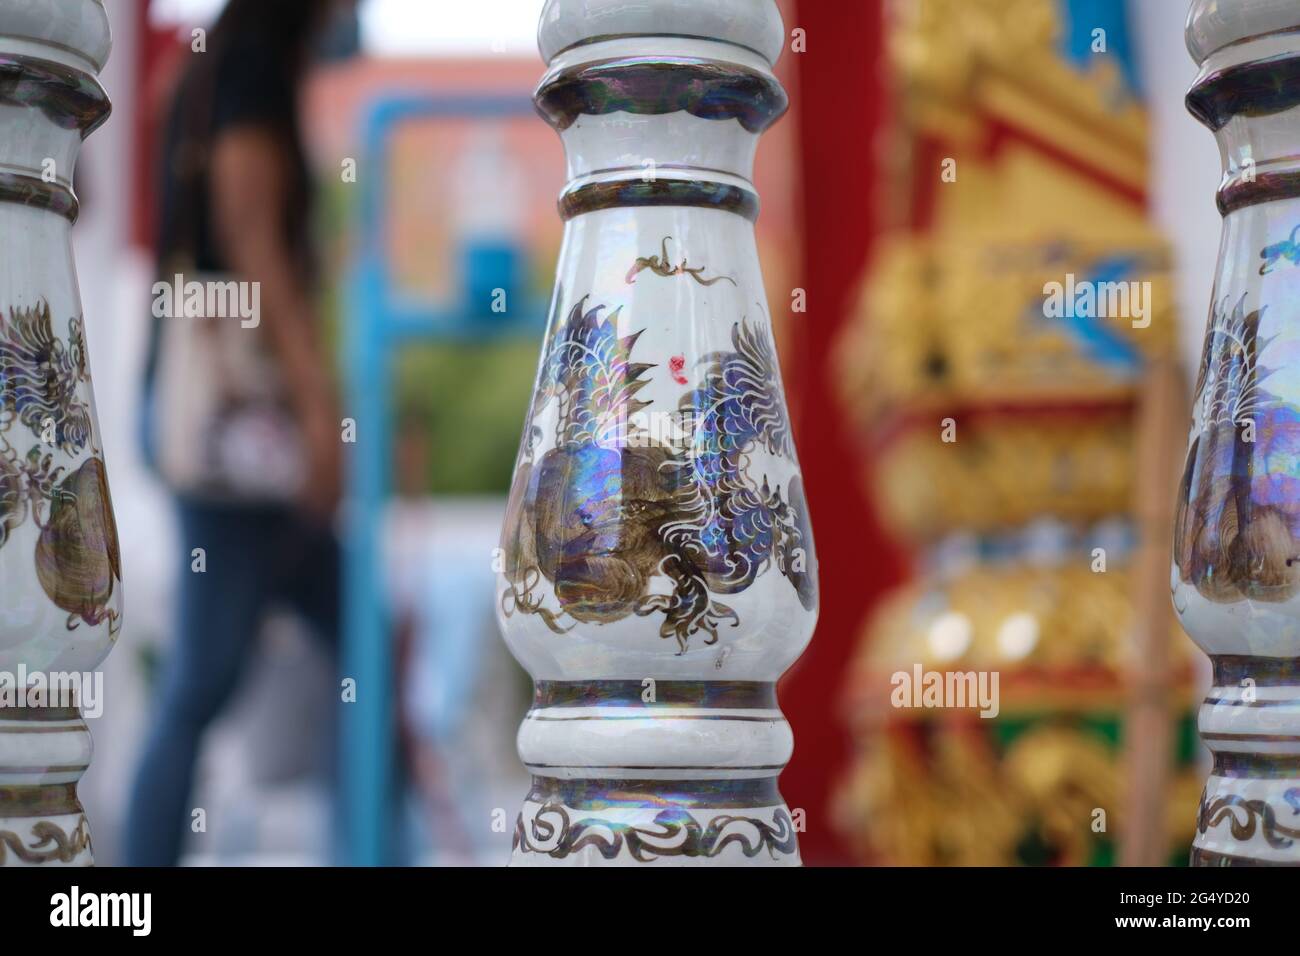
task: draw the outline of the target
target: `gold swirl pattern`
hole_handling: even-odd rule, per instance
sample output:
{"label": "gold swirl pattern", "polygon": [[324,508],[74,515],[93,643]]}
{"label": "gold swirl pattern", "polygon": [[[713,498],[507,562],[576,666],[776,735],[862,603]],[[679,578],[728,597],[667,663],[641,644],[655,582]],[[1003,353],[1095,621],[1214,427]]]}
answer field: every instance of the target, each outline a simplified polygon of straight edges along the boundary
{"label": "gold swirl pattern", "polygon": [[[1300,828],[1283,826],[1278,820],[1277,811],[1264,800],[1244,798],[1233,794],[1224,795],[1210,802],[1207,793],[1202,799],[1197,818],[1197,832],[1203,834],[1227,820],[1234,840],[1248,841],[1255,835],[1257,827],[1264,840],[1274,849],[1287,849],[1300,835]],[[1282,795],[1290,806],[1290,815],[1300,814],[1300,788],[1290,788]],[[1236,816],[1238,809],[1245,814],[1241,817]]]}
{"label": "gold swirl pattern", "polygon": [[63,864],[71,863],[84,852],[92,850],[87,818],[81,816],[71,834],[55,823],[43,820],[35,823],[31,829],[31,837],[35,840],[30,845],[26,844],[21,836],[12,830],[0,831],[0,867],[7,864],[7,853],[12,852],[21,862],[29,864],[43,864],[55,862]]}
{"label": "gold swirl pattern", "polygon": [[566,806],[551,801],[539,808],[526,825],[523,812],[518,816],[513,843],[516,853],[542,853],[561,860],[591,846],[606,861],[614,860],[624,853],[637,863],[650,863],[665,857],[716,858],[729,846],[736,846],[746,859],[751,859],[766,851],[773,860],[797,854],[797,840],[792,820],[785,808],[777,808],[770,823],[756,817],[733,815],[714,816],[705,827],[688,811],[678,808],[661,810],[654,818],[652,827],[594,816],[572,821]]}

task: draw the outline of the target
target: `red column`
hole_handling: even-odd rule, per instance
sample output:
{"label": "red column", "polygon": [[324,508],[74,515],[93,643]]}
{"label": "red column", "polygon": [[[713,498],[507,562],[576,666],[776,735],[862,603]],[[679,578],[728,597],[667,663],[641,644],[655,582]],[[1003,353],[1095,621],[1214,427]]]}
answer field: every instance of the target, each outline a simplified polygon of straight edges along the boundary
{"label": "red column", "polygon": [[131,235],[133,244],[151,248],[155,238],[157,159],[163,109],[180,63],[179,52],[184,49],[174,29],[157,29],[151,25],[149,17],[150,0],[128,0],[134,4],[139,25],[137,53],[138,57],[134,72],[136,85],[134,126],[136,135],[131,175],[133,189]]}
{"label": "red column", "polygon": [[791,54],[797,70],[796,108],[791,114],[799,129],[803,192],[803,288],[807,291],[807,313],[791,316],[782,362],[788,381],[800,457],[809,498],[820,565],[820,621],[812,645],[781,685],[781,703],[795,731],[795,754],[781,781],[789,806],[806,810],[807,831],[800,838],[806,864],[827,865],[853,861],[832,821],[831,798],[847,767],[850,741],[840,693],[868,611],[882,593],[903,579],[902,552],[885,537],[866,500],[863,456],[837,393],[836,362],[838,336],[847,324],[872,243],[878,178],[877,137],[886,107],[882,0],[828,3],[823,0],[797,0],[788,28],[805,30],[807,52]]}

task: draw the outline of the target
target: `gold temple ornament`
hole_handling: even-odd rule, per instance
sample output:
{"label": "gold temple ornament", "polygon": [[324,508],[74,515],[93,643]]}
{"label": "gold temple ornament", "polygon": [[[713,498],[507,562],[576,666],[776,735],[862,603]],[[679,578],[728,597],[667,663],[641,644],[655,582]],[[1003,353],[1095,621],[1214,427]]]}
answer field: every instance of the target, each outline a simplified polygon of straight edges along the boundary
{"label": "gold temple ornament", "polygon": [[[888,7],[886,46],[897,92],[884,231],[866,268],[859,312],[842,340],[839,389],[871,459],[863,479],[886,526],[916,549],[916,575],[865,619],[847,694],[857,754],[837,805],[837,820],[864,862],[899,865],[1103,865],[1115,862],[1168,863],[1191,841],[1196,775],[1184,742],[1192,734],[1188,661],[1178,654],[1138,671],[1139,642],[1168,645],[1176,626],[1159,598],[1167,564],[1148,544],[1168,537],[1149,520],[1165,503],[1144,501],[1143,459],[1174,416],[1161,414],[1149,382],[1167,383],[1176,329],[1169,248],[1150,222],[1142,195],[1148,176],[1147,117],[1115,56],[1066,57],[1079,25],[1055,0],[913,0]],[[971,681],[999,674],[997,715],[944,693],[941,707],[903,706],[890,690],[918,668]],[[1098,3],[1092,16],[1121,12],[1122,4]]]}

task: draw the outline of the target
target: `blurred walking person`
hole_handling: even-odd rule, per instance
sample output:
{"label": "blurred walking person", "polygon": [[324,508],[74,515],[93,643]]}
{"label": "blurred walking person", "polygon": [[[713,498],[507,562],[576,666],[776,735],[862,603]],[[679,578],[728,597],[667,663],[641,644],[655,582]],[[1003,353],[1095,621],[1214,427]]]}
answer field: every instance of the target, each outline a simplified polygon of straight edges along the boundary
{"label": "blurred walking person", "polygon": [[[193,775],[205,732],[232,697],[258,638],[259,624],[270,606],[284,604],[298,612],[332,651],[338,643],[339,548],[331,524],[340,493],[341,440],[338,398],[313,296],[314,260],[310,231],[313,192],[299,126],[298,93],[316,38],[338,5],[330,0],[231,0],[206,37],[206,51],[190,53],[166,120],[160,170],[159,281],[146,382],[145,440],[148,457],[173,493],[178,517],[176,620],[162,675],[154,721],[135,780],[126,827],[126,862],[131,865],[175,865],[191,822]],[[237,315],[193,315],[208,306],[238,303]]]}

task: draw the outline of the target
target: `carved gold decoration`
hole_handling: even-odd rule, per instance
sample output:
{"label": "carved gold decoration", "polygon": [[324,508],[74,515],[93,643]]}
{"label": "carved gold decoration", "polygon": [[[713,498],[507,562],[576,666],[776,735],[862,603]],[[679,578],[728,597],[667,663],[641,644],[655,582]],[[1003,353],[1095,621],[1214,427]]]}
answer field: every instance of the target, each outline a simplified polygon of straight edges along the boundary
{"label": "carved gold decoration", "polygon": [[1066,520],[1090,521],[1127,511],[1134,485],[1132,421],[1127,415],[1115,414],[1068,418],[1069,428],[1060,427],[1062,419],[1043,415],[1031,418],[997,417],[966,419],[956,412],[958,441],[948,445],[940,441],[941,420],[950,413],[937,407],[928,415],[916,419],[880,448],[871,488],[884,507],[885,521],[897,531],[914,539],[928,540],[955,529],[982,532],[1023,524],[1044,513]]}
{"label": "carved gold decoration", "polygon": [[1018,127],[1070,153],[1072,157],[1137,189],[1145,188],[1147,121],[1139,105],[1124,88],[1115,65],[1108,57],[1098,57],[1090,70],[1083,74],[1062,61],[1055,49],[1062,26],[1054,0],[912,0],[891,5],[890,55],[909,107],[908,117],[919,126],[960,142],[972,142],[983,133],[983,122],[993,119]]}
{"label": "carved gold decoration", "polygon": [[[980,531],[1021,524],[1039,513],[1084,521],[1126,512],[1132,507],[1134,406],[1147,362],[1170,351],[1176,330],[1166,247],[1130,216],[1114,240],[1055,237],[1023,216],[1012,219],[1027,231],[1015,238],[969,224],[971,217],[998,224],[1010,217],[977,208],[951,211],[952,226],[939,238],[897,237],[884,243],[864,288],[862,318],[845,337],[840,380],[845,403],[876,452],[872,491],[881,498],[883,514],[899,533],[924,540],[954,528]],[[1143,316],[1058,318],[1045,315],[1046,286],[1074,282],[1117,281],[1139,283],[1130,290],[1143,297]],[[987,190],[969,185],[940,189],[941,209],[962,204]],[[1009,189],[1061,193],[1006,176]],[[955,442],[938,442],[942,422],[955,423]]]}
{"label": "carved gold decoration", "polygon": [[[1101,360],[1099,356],[1128,355],[1137,363],[1168,351],[1176,334],[1166,247],[1153,241],[1125,244],[1029,237],[1001,238],[982,231],[959,231],[949,239],[895,238],[885,242],[872,267],[862,300],[863,321],[850,333],[841,365],[844,395],[866,426],[900,402],[922,401],[957,411],[961,403],[1022,400],[1099,401],[1128,398],[1134,394],[1136,366]],[[1150,282],[1150,323],[1135,329],[1132,317],[1066,320],[1044,315],[1045,285],[1074,275],[1078,281],[1091,281],[1100,269],[1123,259],[1132,263],[1121,281]],[[1080,329],[1082,322],[1095,323],[1096,329]]]}
{"label": "carved gold decoration", "polygon": [[[858,765],[838,807],[844,829],[856,835],[862,856],[879,864],[933,866],[1003,866],[1021,864],[1085,865],[1096,861],[1099,837],[1122,831],[1124,824],[1121,783],[1114,753],[1105,738],[1076,724],[1049,721],[1026,731],[1000,751],[973,721],[934,721],[931,744],[924,744],[922,728],[893,728],[874,735],[872,748]],[[1171,846],[1187,846],[1192,835],[1175,811],[1182,808],[1188,786],[1197,786],[1194,773],[1182,772],[1173,790],[1178,803],[1169,817],[1180,826],[1171,833]]]}
{"label": "carved gold decoration", "polygon": [[[1133,598],[1152,589],[1138,457],[1164,423],[1149,420],[1152,370],[1166,365],[1177,341],[1169,248],[1147,217],[1147,121],[1114,56],[1066,59],[1062,5],[1054,0],[909,0],[891,5],[887,41],[899,107],[889,146],[888,229],[866,267],[858,317],[842,340],[839,381],[844,402],[871,453],[870,491],[887,526],[922,552],[918,577],[887,600],[864,627],[850,688],[860,756],[839,808],[842,827],[874,862],[910,865],[1098,864],[1117,861],[1123,834],[1156,832],[1154,856],[1191,842],[1184,815],[1196,801],[1197,777],[1184,767],[1136,796],[1130,741],[1134,634],[1159,634],[1174,623]],[[998,715],[984,720],[976,710],[892,708],[890,676],[917,667],[936,672],[991,672],[1000,678]],[[1073,316],[1047,308],[1056,285],[1119,283],[1143,297],[1140,308]],[[1151,706],[1190,733],[1187,655],[1180,652],[1149,684],[1175,688]],[[1126,541],[1101,570],[1093,564],[1104,523]],[[1040,554],[1030,532],[1041,528],[1065,536]],[[1151,809],[1170,800],[1168,844]]]}
{"label": "carved gold decoration", "polygon": [[[1084,708],[1118,700],[1127,659],[1128,635],[1134,623],[1130,569],[1113,564],[1101,575],[1082,560],[1047,568],[1034,563],[978,564],[947,581],[917,580],[889,596],[862,635],[862,651],[854,670],[859,692],[887,698],[889,676],[919,663],[927,669],[996,670],[1001,677],[1001,713],[1038,709],[1047,695],[1055,709]],[[970,640],[956,650],[936,639],[936,624],[952,626],[959,622]],[[1053,672],[1074,677],[1044,696]],[[1190,663],[1190,654],[1179,649],[1177,663],[1184,670]]]}

